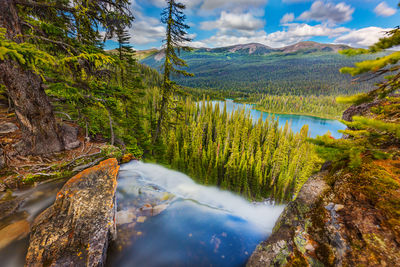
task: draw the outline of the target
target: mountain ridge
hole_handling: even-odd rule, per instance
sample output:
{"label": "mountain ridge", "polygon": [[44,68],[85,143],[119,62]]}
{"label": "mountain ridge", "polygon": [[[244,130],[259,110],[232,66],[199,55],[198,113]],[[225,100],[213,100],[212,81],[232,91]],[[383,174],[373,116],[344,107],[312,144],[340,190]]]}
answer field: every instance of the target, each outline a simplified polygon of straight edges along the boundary
{"label": "mountain ridge", "polygon": [[[342,44],[331,44],[321,43],[310,41],[304,41],[295,44],[279,48],[273,48],[269,46],[259,43],[253,43],[241,44],[211,48],[204,47],[200,48],[192,48],[193,51],[197,52],[220,53],[233,53],[255,55],[265,55],[271,53],[275,53],[290,54],[302,52],[304,53],[325,52],[331,52],[336,53],[341,50],[347,49],[351,49],[352,47]],[[154,55],[159,60],[163,59],[164,49],[160,49],[155,52],[156,49],[148,49],[146,50],[140,50],[138,51],[141,55],[146,54],[147,51],[151,51],[153,53],[148,53],[148,57]]]}

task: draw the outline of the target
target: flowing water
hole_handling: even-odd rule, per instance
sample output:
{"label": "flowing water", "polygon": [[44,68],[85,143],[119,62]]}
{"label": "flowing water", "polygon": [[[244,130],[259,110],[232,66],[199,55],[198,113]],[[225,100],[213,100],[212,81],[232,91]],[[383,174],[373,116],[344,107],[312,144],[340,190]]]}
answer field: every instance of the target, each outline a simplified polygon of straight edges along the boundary
{"label": "flowing water", "polygon": [[66,181],[54,181],[52,182],[44,183],[37,186],[37,187],[26,190],[19,191],[13,194],[14,200],[20,202],[20,206],[16,212],[10,216],[0,220],[0,266],[5,267],[15,267],[24,266],[25,260],[25,256],[27,251],[29,239],[29,228],[36,216],[41,212],[54,203],[57,193]]}
{"label": "flowing water", "polygon": [[265,203],[250,203],[238,195],[212,187],[203,186],[195,183],[192,179],[182,173],[167,169],[159,165],[137,162],[133,162],[122,166],[117,190],[118,214],[126,215],[135,206],[136,212],[147,202],[156,207],[166,207],[158,216],[148,216],[143,224],[144,216],[138,216],[134,219],[124,221],[124,225],[120,225],[117,241],[113,243],[109,255],[108,266],[242,266],[260,241],[264,240],[271,232],[275,222],[284,208],[283,206],[275,206]]}
{"label": "flowing water", "polygon": [[[119,176],[117,192],[117,239],[111,243],[108,255],[107,266],[243,266],[257,245],[269,235],[275,222],[284,208],[266,203],[251,203],[239,196],[229,192],[197,184],[186,175],[157,165],[137,161],[122,165]],[[18,211],[12,216],[0,221],[0,266],[9,267],[23,267],[28,245],[29,226],[37,215],[54,202],[57,191],[61,189],[63,181],[42,184],[32,189],[13,194],[25,200]]]}
{"label": "flowing water", "polygon": [[246,104],[236,103],[231,100],[227,100],[225,101],[212,101],[214,106],[218,104],[222,112],[224,107],[224,103],[226,102],[227,112],[231,113],[232,111],[244,109],[249,112],[252,117],[254,121],[258,121],[261,116],[265,120],[272,117],[279,118],[279,122],[280,126],[284,126],[287,121],[291,123],[291,127],[294,132],[300,132],[301,128],[305,125],[309,125],[310,136],[314,138],[318,135],[323,135],[329,130],[334,138],[341,138],[342,134],[337,131],[339,130],[343,130],[347,128],[344,124],[336,120],[330,120],[317,117],[301,115],[280,114],[274,113],[268,113],[253,109],[254,105],[250,104]]}

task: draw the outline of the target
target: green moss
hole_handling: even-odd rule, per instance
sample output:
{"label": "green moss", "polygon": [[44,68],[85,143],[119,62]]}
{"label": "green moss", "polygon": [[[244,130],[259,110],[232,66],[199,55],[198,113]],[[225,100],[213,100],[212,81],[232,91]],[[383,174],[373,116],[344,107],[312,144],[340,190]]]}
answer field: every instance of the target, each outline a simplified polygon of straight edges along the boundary
{"label": "green moss", "polygon": [[8,201],[13,199],[13,191],[9,189],[8,189],[2,197],[1,196],[0,202],[3,202]]}
{"label": "green moss", "polygon": [[296,245],[296,246],[300,253],[304,254],[306,253],[306,249],[305,247],[307,244],[307,240],[302,234],[304,233],[299,233],[294,236],[293,240]]}
{"label": "green moss", "polygon": [[66,170],[63,170],[55,172],[48,174],[50,175],[38,174],[28,174],[22,179],[22,183],[25,185],[31,185],[35,183],[35,182],[39,182],[52,179],[60,179],[65,178],[72,177],[73,173],[72,171]]}
{"label": "green moss", "polygon": [[285,244],[281,249],[278,254],[274,259],[274,264],[278,266],[283,266],[287,264],[288,262],[288,256],[290,255],[288,247],[286,241]]}
{"label": "green moss", "polygon": [[101,147],[102,151],[102,155],[107,158],[116,158],[119,162],[122,158],[123,154],[120,148],[119,148],[115,146],[110,145],[106,145]]}
{"label": "green moss", "polygon": [[[303,253],[301,253],[295,246],[292,256],[286,266],[295,267],[305,267],[310,265]],[[316,265],[311,265],[311,266],[315,266]]]}

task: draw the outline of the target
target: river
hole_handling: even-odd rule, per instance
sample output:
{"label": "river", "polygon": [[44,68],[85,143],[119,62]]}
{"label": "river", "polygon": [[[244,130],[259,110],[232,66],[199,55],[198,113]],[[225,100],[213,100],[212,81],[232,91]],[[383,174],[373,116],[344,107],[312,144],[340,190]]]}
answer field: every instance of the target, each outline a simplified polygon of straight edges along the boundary
{"label": "river", "polygon": [[231,113],[232,111],[244,109],[249,112],[252,117],[254,121],[258,121],[261,115],[264,121],[272,117],[279,118],[279,122],[280,126],[284,126],[287,121],[291,123],[291,127],[294,132],[299,132],[301,128],[305,125],[309,125],[310,137],[315,137],[319,135],[323,135],[329,130],[334,138],[341,138],[342,134],[337,131],[339,130],[343,130],[347,128],[344,124],[336,120],[330,120],[312,116],[298,115],[285,114],[271,113],[262,112],[258,110],[253,109],[254,105],[250,104],[246,104],[236,103],[231,100],[227,100],[225,101],[212,101],[214,106],[218,104],[222,112],[224,107],[224,103],[226,102],[227,112]]}

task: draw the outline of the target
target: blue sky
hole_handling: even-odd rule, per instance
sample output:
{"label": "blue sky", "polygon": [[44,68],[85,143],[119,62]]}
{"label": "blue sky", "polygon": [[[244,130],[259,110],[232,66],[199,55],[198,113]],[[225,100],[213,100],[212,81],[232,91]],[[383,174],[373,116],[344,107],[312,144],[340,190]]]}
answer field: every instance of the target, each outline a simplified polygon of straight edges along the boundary
{"label": "blue sky", "polygon": [[[186,5],[187,24],[191,26],[189,30],[190,36],[194,39],[190,46],[199,47],[217,47],[256,42],[273,47],[281,47],[303,41],[309,40],[327,43],[337,43],[346,44],[356,47],[365,47],[371,45],[384,35],[384,32],[400,24],[400,12],[397,8],[398,0],[345,0],[340,1],[334,0],[179,0]],[[132,9],[136,19],[130,32],[132,36],[131,43],[135,49],[161,48],[165,28],[160,21],[160,15],[162,8],[166,5],[165,0],[132,0]],[[107,48],[113,48],[114,43],[110,40],[107,44]]]}

